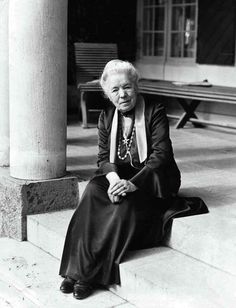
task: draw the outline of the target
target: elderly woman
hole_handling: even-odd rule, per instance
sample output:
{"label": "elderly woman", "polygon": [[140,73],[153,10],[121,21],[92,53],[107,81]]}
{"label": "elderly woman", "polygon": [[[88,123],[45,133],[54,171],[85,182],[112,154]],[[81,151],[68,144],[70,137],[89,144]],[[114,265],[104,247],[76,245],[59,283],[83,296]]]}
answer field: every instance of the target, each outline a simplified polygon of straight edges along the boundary
{"label": "elderly woman", "polygon": [[[131,63],[118,60],[111,60],[105,67],[100,82],[105,94],[112,103],[100,115],[98,126],[99,139],[98,168],[96,174],[88,184],[79,205],[72,218],[67,233],[61,264],[60,275],[65,278],[61,285],[60,290],[65,293],[73,292],[75,299],[83,299],[90,295],[96,285],[107,286],[113,284],[120,284],[119,264],[122,260],[127,249],[138,249],[156,246],[163,238],[163,218],[180,186],[180,173],[174,159],[171,141],[169,135],[169,127],[164,107],[159,103],[150,103],[146,104],[143,98],[138,92],[138,73]],[[175,211],[170,213],[169,217],[174,217]]]}

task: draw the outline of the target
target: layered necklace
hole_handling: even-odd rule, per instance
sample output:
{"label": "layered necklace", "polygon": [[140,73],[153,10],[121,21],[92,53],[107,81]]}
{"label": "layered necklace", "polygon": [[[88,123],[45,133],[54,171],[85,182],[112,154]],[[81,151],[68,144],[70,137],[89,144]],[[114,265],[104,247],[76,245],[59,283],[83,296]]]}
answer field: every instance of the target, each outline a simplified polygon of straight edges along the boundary
{"label": "layered necklace", "polygon": [[[119,125],[119,141],[118,145],[117,154],[119,159],[124,160],[126,159],[128,155],[131,155],[130,152],[134,136],[135,132],[135,122],[133,118],[131,118],[131,120],[132,122],[127,131],[127,134],[125,131],[125,127],[123,130],[122,128],[124,121],[125,116],[121,114],[121,117]],[[125,151],[123,155],[121,155],[121,148],[123,144],[125,147]],[[130,135],[130,138],[127,137]],[[130,133],[131,130],[131,135]]]}

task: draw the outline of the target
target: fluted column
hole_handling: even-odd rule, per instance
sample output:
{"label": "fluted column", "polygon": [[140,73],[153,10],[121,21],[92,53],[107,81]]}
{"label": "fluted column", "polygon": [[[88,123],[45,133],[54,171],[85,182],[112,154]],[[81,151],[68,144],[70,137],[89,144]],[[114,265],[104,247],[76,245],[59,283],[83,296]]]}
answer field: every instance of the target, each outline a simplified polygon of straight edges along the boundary
{"label": "fluted column", "polygon": [[9,70],[8,55],[8,10],[9,0],[0,0],[0,166],[9,166],[9,75],[8,68]]}
{"label": "fluted column", "polygon": [[10,63],[9,70],[10,92],[10,173],[12,177],[35,180],[61,177],[65,174],[66,166],[66,116],[67,110],[66,106],[67,80],[67,0],[10,0],[9,11],[9,55]]}

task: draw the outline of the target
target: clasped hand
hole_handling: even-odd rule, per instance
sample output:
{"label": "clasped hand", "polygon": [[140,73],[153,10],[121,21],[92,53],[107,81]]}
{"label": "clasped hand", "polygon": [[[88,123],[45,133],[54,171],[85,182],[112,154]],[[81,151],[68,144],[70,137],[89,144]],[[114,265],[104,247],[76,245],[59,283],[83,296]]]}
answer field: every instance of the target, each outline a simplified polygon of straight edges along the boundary
{"label": "clasped hand", "polygon": [[127,180],[121,179],[117,179],[114,183],[110,184],[109,188],[108,189],[108,195],[112,203],[118,203],[120,202],[122,197],[125,197],[127,193],[133,192],[138,189],[137,188],[133,183]]}

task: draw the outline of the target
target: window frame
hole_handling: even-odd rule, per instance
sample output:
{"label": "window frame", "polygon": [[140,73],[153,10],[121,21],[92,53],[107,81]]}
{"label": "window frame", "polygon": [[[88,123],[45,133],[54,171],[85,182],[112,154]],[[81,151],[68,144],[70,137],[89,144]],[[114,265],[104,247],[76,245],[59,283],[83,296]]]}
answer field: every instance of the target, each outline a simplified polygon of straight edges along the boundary
{"label": "window frame", "polygon": [[[152,63],[154,62],[160,64],[166,63],[175,65],[186,64],[186,65],[191,64],[196,64],[197,52],[197,44],[198,22],[198,0],[195,0],[196,4],[195,9],[196,7],[195,20],[195,36],[194,57],[170,57],[171,51],[171,34],[172,10],[173,4],[172,0],[166,0],[165,7],[164,35],[163,56],[157,56],[151,55],[153,56],[144,55],[143,52],[144,48],[143,47],[143,35],[144,31],[143,26],[144,0],[138,0],[138,12],[139,30],[138,37],[140,42],[139,46],[140,46],[138,53],[138,57],[143,60],[147,63]],[[188,4],[184,4],[185,8]],[[183,7],[183,5],[180,6]]]}
{"label": "window frame", "polygon": [[[143,47],[143,33],[144,33],[143,29],[144,25],[143,21],[144,5],[144,0],[138,0],[138,10],[137,14],[138,26],[138,32],[137,36],[138,40],[138,45],[139,47],[137,51],[137,57],[143,60],[147,63],[153,63],[154,59],[156,63],[164,63],[165,61],[166,55],[165,57],[166,51],[166,45],[164,42],[164,49],[163,56],[145,55],[143,53],[144,48]],[[167,13],[165,8],[165,18],[163,36],[164,34],[164,40],[166,40],[166,35],[165,30],[167,26]]]}

